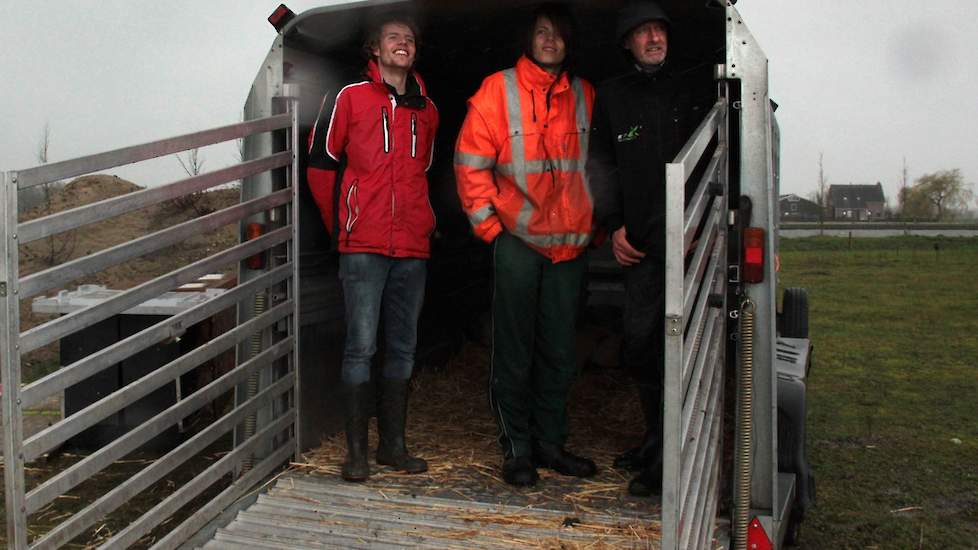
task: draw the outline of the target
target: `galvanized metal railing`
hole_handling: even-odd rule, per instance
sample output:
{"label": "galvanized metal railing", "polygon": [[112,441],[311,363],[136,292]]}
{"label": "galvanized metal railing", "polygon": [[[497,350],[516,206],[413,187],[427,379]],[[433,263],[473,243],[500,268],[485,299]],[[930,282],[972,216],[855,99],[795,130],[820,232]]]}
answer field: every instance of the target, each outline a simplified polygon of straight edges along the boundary
{"label": "galvanized metal railing", "polygon": [[[707,548],[714,529],[718,496],[721,453],[722,407],[725,354],[726,241],[727,225],[727,100],[721,97],[673,162],[666,165],[666,245],[664,439],[662,546],[669,549]],[[686,191],[689,184],[696,184],[687,204]],[[689,182],[695,174],[703,173],[696,182]]]}
{"label": "galvanized metal railing", "polygon": [[[298,330],[296,187],[297,177],[297,101],[286,97],[287,113],[35,168],[0,174],[0,370],[3,385],[2,406],[5,497],[9,548],[57,548],[69,542],[231,432],[250,416],[264,419],[250,438],[237,438],[233,449],[102,544],[106,548],[124,548],[141,539],[202,493],[220,483],[228,485],[181,524],[167,532],[152,548],[175,548],[297,452],[295,443]],[[267,132],[285,133],[285,150],[240,164],[18,224],[17,191],[110,168]],[[281,171],[279,190],[26,276],[19,275],[19,246],[230,182],[272,171]],[[274,212],[267,217],[278,220],[263,236],[233,246],[124,291],[104,301],[21,332],[20,302],[116,265],[170,247],[193,236]],[[174,315],[28,384],[21,384],[21,357],[201,277],[274,249],[271,265],[264,272],[181,313]],[[23,411],[151,347],[181,335],[189,327],[261,294],[273,295],[267,310],[94,402],[36,434],[23,438]],[[229,350],[234,350],[257,334],[264,334],[264,347],[248,357],[239,352],[235,367],[79,461],[28,489],[25,483],[25,465],[60,447],[73,437]],[[234,408],[49,530],[29,541],[27,518],[188,417],[262,371],[268,381],[256,394],[237,399]]]}

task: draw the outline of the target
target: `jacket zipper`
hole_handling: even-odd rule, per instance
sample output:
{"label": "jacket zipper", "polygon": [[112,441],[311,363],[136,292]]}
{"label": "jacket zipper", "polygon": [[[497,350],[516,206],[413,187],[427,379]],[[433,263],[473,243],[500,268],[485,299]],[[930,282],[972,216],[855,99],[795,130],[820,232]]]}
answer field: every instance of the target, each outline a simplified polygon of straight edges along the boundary
{"label": "jacket zipper", "polygon": [[391,149],[390,130],[390,124],[389,115],[386,107],[383,107],[382,110],[383,124],[384,144],[384,152],[389,154]]}
{"label": "jacket zipper", "polygon": [[[391,197],[391,219],[389,239],[390,251],[391,256],[394,256],[395,252],[394,241],[394,233],[396,214],[396,204],[394,184],[394,172],[392,167],[390,171],[391,177],[390,183]],[[394,95],[388,95],[391,106],[391,117],[390,124],[393,125],[394,117],[396,113],[397,103]],[[387,123],[386,112],[385,108],[385,124]],[[391,142],[391,148],[394,146]]]}
{"label": "jacket zipper", "polygon": [[411,145],[411,157],[416,159],[417,135],[417,114],[412,112],[411,117],[411,134],[412,138]]}

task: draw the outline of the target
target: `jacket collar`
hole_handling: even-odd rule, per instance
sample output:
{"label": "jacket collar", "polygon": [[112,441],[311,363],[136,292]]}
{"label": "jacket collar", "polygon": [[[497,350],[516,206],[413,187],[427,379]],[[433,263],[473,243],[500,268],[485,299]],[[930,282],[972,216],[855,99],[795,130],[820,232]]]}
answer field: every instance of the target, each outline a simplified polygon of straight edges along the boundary
{"label": "jacket collar", "polygon": [[659,82],[669,80],[682,73],[678,71],[676,63],[671,63],[667,58],[663,63],[652,69],[641,66],[633,61],[632,66],[632,74],[640,81],[648,81]]}
{"label": "jacket collar", "polygon": [[567,89],[570,85],[568,76],[566,71],[562,71],[559,75],[555,76],[545,70],[531,60],[525,55],[521,55],[516,64],[516,71],[518,80],[521,86],[527,90],[546,93],[558,93]]}
{"label": "jacket collar", "polygon": [[[407,84],[407,90],[404,97],[427,96],[427,91],[424,82],[420,76],[416,71],[412,70],[408,75]],[[375,59],[370,59],[367,64],[364,70],[365,78],[374,83],[386,85],[381,76],[379,66]]]}

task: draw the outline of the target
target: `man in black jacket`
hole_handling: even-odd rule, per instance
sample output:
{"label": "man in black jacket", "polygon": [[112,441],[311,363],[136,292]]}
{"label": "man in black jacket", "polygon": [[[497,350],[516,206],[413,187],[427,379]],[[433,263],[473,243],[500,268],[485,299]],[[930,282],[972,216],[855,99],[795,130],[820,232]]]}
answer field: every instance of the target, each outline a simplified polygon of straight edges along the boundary
{"label": "man in black jacket", "polygon": [[623,267],[626,298],[624,311],[623,362],[636,380],[647,431],[641,446],[628,451],[615,461],[614,466],[640,472],[629,484],[631,494],[646,496],[660,490],[662,473],[662,394],[664,336],[665,164],[673,160],[713,102],[710,86],[694,85],[696,71],[679,69],[670,54],[670,19],[655,2],[646,0],[629,3],[618,13],[617,38],[630,57],[634,68],[626,74],[608,80],[598,88],[593,117],[587,172],[595,203],[595,219],[609,232],[615,260]]}

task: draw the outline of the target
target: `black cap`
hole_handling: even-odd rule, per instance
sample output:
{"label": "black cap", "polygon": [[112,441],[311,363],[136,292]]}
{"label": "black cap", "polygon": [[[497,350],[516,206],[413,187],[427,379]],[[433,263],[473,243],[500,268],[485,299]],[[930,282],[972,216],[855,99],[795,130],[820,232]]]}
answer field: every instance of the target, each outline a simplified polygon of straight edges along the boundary
{"label": "black cap", "polygon": [[649,21],[658,20],[665,22],[667,25],[671,25],[671,21],[665,11],[655,2],[651,0],[638,0],[630,2],[621,8],[619,12],[616,27],[616,35],[619,42],[623,42],[629,33],[640,25]]}

